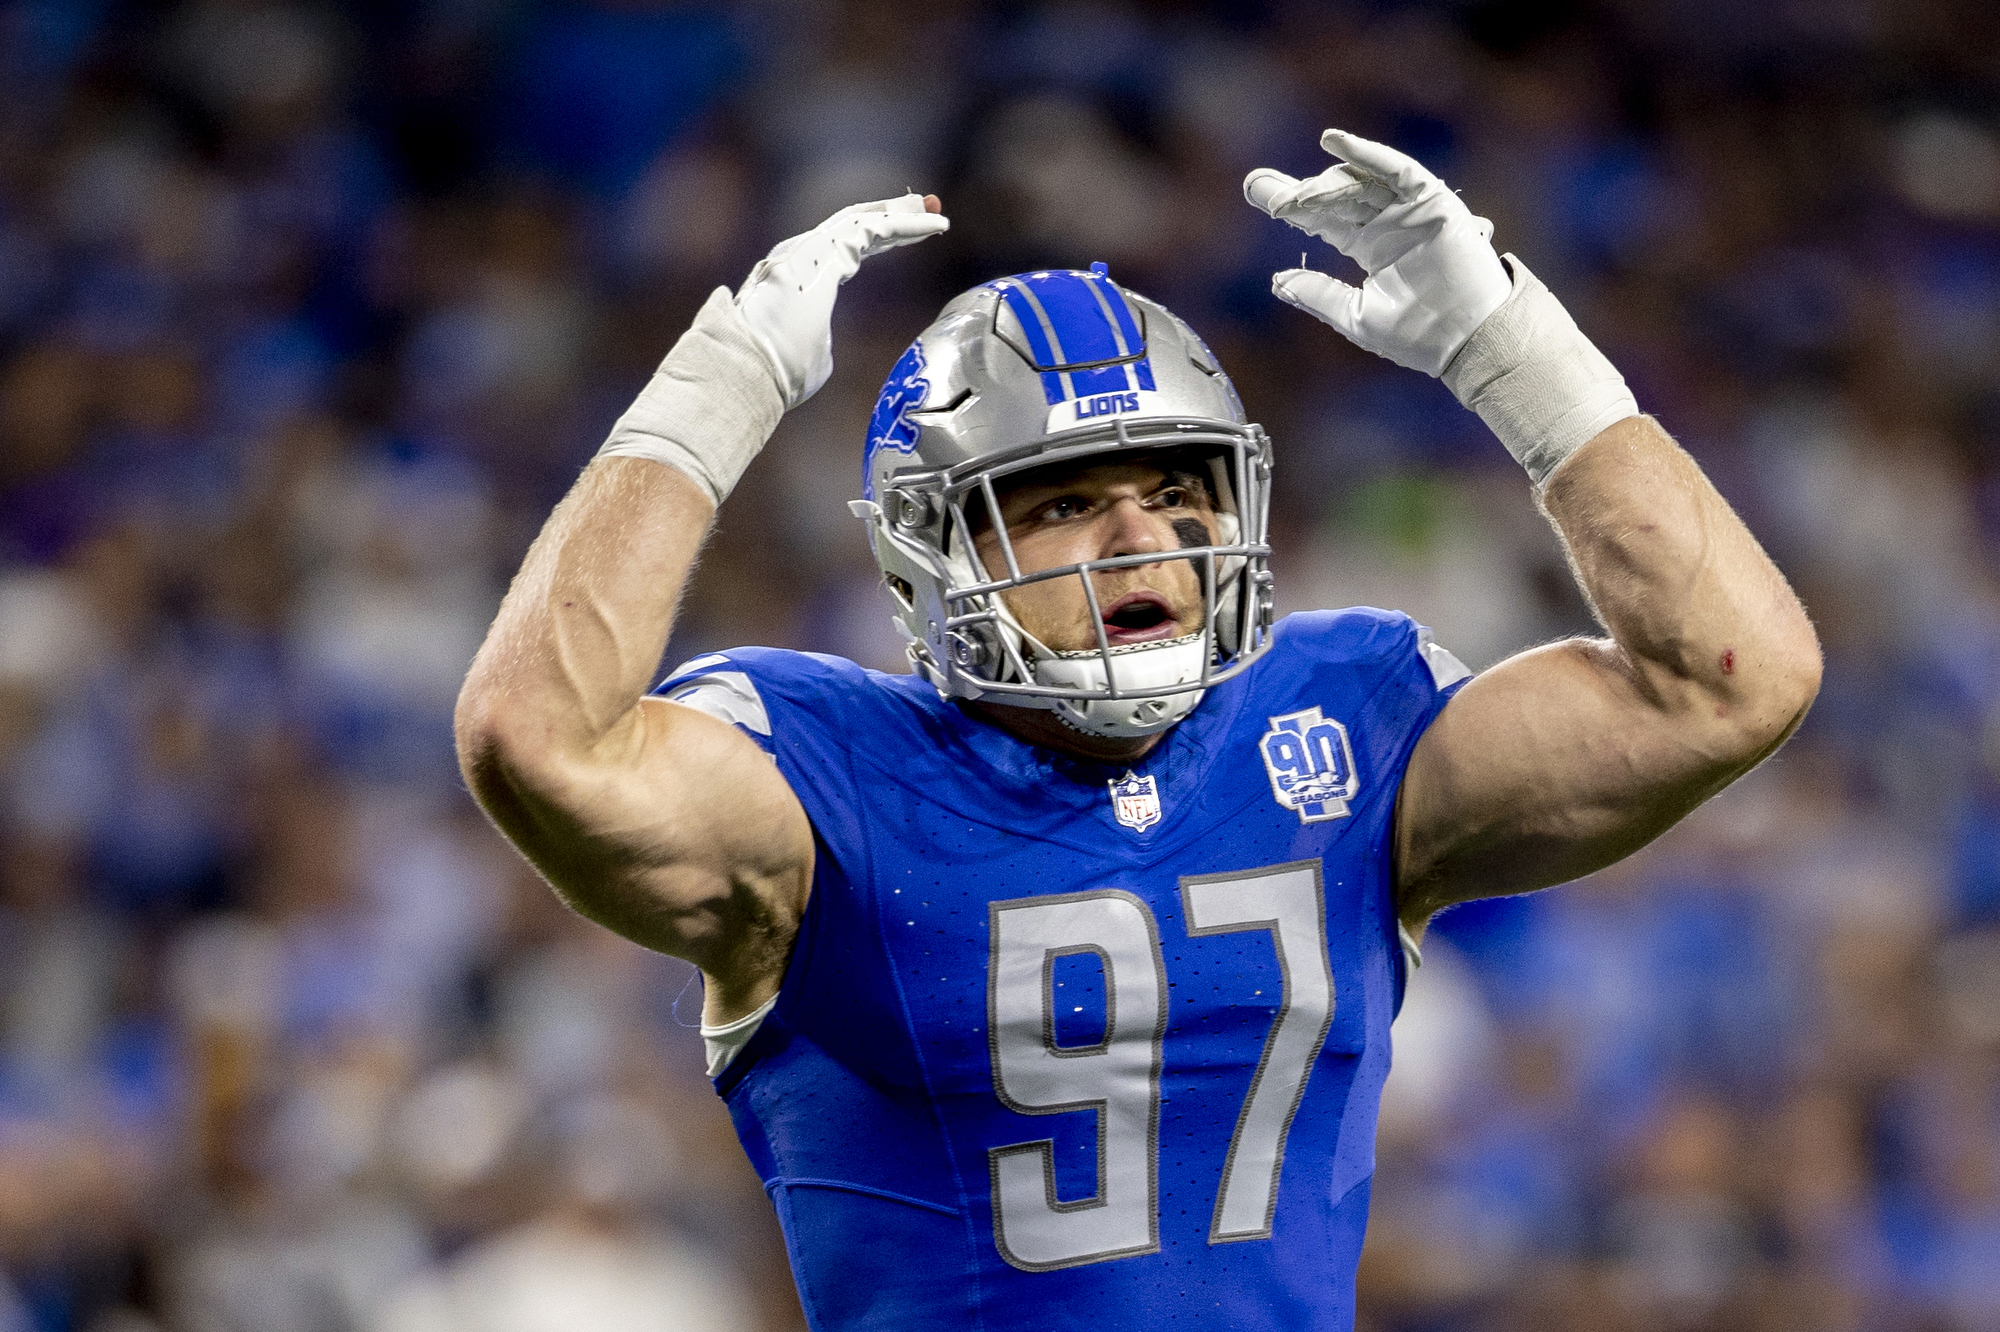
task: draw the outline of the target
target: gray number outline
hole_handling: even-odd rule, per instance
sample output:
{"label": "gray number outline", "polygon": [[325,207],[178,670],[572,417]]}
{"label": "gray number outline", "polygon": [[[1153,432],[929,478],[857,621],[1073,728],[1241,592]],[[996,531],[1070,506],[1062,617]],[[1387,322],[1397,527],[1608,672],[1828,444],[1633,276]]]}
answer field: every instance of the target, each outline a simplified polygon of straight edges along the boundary
{"label": "gray number outline", "polygon": [[[1310,859],[1262,867],[1253,870],[1181,877],[1179,881],[1185,928],[1190,938],[1263,929],[1270,933],[1282,983],[1279,1007],[1263,1045],[1255,1072],[1242,1102],[1218,1185],[1208,1240],[1211,1245],[1271,1238],[1288,1135],[1338,1009],[1338,988],[1329,951],[1322,860]],[[1325,1016],[1307,1054],[1275,1138],[1263,1224],[1256,1230],[1224,1231],[1223,1214],[1235,1177],[1238,1153],[1287,1019],[1294,1013],[1294,982],[1278,919],[1241,920],[1196,927],[1197,910],[1189,890],[1213,884],[1241,883],[1309,870],[1312,877],[1316,936],[1312,953],[1324,970],[1327,999]]]}
{"label": "gray number outline", "polygon": [[[1096,1183],[1092,1197],[1062,1203],[1056,1193],[1053,1137],[988,1148],[989,1180],[995,1248],[1006,1262],[1019,1269],[1038,1273],[1159,1252],[1158,1151],[1164,1037],[1170,1014],[1164,952],[1156,915],[1142,898],[1124,889],[1097,890],[989,902],[989,949],[987,1003],[989,1060],[995,1096],[1007,1109],[1023,1115],[1052,1115],[1094,1110],[1096,1121]],[[1015,1101],[1004,1088],[999,1040],[998,1002],[1000,913],[1101,899],[1122,899],[1135,907],[1144,925],[1156,982],[1156,1014],[1150,1038],[1149,1105],[1145,1157],[1147,1165],[1146,1198],[1147,1240],[1140,1244],[1043,1262],[1023,1258],[1008,1248],[1003,1215],[1000,1160],[1033,1152],[1041,1158],[1045,1202],[1052,1213],[1069,1214],[1108,1206],[1111,1181],[1108,1166],[1109,1097],[1095,1098],[1036,1107]],[[1086,946],[1046,951],[1040,969],[1045,1049],[1059,1057],[1106,1053],[1117,1036],[1115,1021],[1115,965],[1106,952]],[[1049,986],[1054,954],[1087,951],[1098,951],[1105,964],[1107,1007],[1105,1040],[1098,1046],[1065,1051],[1054,1044],[1052,991]]]}
{"label": "gray number outline", "polygon": [[[1050,1054],[1059,1058],[1085,1057],[1106,1053],[1116,1027],[1117,1002],[1115,986],[1108,983],[1114,971],[1114,962],[1106,951],[1097,945],[1080,945],[1071,947],[1047,949],[1044,954],[1042,969],[1043,994],[1049,999],[1044,1005],[1043,1026],[1044,1042]],[[1079,956],[1087,953],[1096,956],[1107,979],[1105,991],[1105,1021],[1101,1040],[1087,1045],[1065,1046],[1058,1044],[1055,1037],[1054,972],[1055,963],[1062,957]],[[989,966],[989,988],[992,983]]]}

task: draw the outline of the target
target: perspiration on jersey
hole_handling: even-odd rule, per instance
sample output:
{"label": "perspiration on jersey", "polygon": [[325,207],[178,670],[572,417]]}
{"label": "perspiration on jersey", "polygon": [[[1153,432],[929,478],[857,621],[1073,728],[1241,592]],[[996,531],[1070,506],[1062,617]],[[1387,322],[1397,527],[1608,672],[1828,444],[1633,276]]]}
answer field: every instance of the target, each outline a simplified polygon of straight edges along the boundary
{"label": "perspiration on jersey", "polygon": [[1265,659],[1212,692],[1142,763],[1115,767],[1061,757],[973,719],[917,678],[885,676],[833,658],[765,649],[736,650],[687,663],[659,692],[737,724],[771,753],[810,817],[818,856],[811,897],[776,1005],[715,1083],[779,1212],[803,1305],[818,1329],[1348,1329],[1372,1172],[1376,1113],[1404,978],[1390,874],[1392,810],[1411,747],[1468,673],[1406,616],[1356,609],[1287,617]]}

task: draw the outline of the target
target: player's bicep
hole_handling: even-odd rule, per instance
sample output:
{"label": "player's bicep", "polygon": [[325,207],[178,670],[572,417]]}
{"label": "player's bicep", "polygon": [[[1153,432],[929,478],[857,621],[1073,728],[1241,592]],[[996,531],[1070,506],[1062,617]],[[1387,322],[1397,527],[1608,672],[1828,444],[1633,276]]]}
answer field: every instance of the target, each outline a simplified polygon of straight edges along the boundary
{"label": "player's bicep", "polygon": [[635,796],[647,802],[642,818],[658,813],[658,860],[728,876],[780,874],[811,861],[812,835],[806,812],[770,754],[734,723],[699,708],[665,698],[647,697],[639,702],[641,751],[634,756]]}
{"label": "player's bicep", "polygon": [[1419,921],[1451,902],[1529,891],[1582,876],[1628,854],[1658,835],[1747,766],[1699,725],[1688,725],[1691,710],[1675,682],[1635,669],[1614,644],[1601,640],[1570,640],[1519,654],[1473,679],[1451,700],[1416,746],[1402,784],[1397,817],[1397,875],[1405,921]]}
{"label": "player's bicep", "polygon": [[737,969],[732,960],[749,941],[784,935],[803,907],[814,855],[810,825],[802,807],[770,756],[733,724],[690,706],[648,696],[585,754],[554,757],[480,783],[481,802],[568,902],[583,913],[646,946],[689,958],[715,974]]}

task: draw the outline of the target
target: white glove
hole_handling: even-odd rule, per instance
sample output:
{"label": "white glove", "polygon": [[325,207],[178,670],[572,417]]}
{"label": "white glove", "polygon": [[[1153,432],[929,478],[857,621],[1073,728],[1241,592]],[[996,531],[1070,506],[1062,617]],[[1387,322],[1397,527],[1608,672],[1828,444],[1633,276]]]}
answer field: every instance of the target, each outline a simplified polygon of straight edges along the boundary
{"label": "white glove", "polygon": [[1410,157],[1384,145],[1329,128],[1321,138],[1322,147],[1345,161],[1304,182],[1267,167],[1250,172],[1244,183],[1246,200],[1269,215],[1325,240],[1360,265],[1368,277],[1358,288],[1304,267],[1275,273],[1272,290],[1279,298],[1323,320],[1359,346],[1409,368],[1438,377],[1474,331],[1510,295],[1510,279],[1490,244],[1492,222],[1475,216],[1443,182]]}
{"label": "white glove", "polygon": [[1329,242],[1358,263],[1368,275],[1359,289],[1305,267],[1273,275],[1276,296],[1320,318],[1359,346],[1408,367],[1441,377],[1460,402],[1478,413],[1538,486],[1573,452],[1614,422],[1639,414],[1637,405],[1619,372],[1580,331],[1557,299],[1511,254],[1504,265],[1491,247],[1492,223],[1475,215],[1436,177],[1404,153],[1337,130],[1327,130],[1321,145],[1346,161],[1304,182],[1267,168],[1254,171],[1244,181],[1245,196],[1255,207]]}
{"label": "white glove", "polygon": [[811,231],[782,241],[751,270],[734,301],[769,361],[787,409],[798,406],[824,386],[832,371],[831,313],[839,287],[855,274],[862,260],[885,250],[911,244],[949,229],[947,217],[926,211],[923,196],[913,193],[894,199],[853,205],[838,211]]}
{"label": "white glove", "polygon": [[758,263],[734,297],[718,286],[637,399],[614,426],[598,457],[641,457],[676,468],[691,479],[719,506],[772,434],[784,412],[806,400],[826,382],[832,370],[831,313],[839,286],[855,273],[862,258],[948,229],[945,217],[925,211],[922,195],[857,205],[841,210],[812,231],[783,241]]}

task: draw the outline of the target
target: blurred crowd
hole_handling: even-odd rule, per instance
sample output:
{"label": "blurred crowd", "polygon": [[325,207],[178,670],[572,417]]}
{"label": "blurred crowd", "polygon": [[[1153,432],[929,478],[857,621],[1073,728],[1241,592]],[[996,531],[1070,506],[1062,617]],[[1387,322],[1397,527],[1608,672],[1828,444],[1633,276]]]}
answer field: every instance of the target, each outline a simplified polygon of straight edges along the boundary
{"label": "blurred crowd", "polygon": [[1361,1305],[1372,1332],[1607,1329],[2000,1330],[2000,11],[1985,0],[1489,0],[1046,4],[876,1],[0,0],[0,1332],[450,1332],[800,1327],[773,1218],[700,1071],[698,980],[566,913],[476,815],[453,768],[448,717],[459,678],[526,543],[706,292],[836,206],[915,188],[940,192],[955,227],[942,241],[873,261],[841,298],[834,381],[788,420],[723,513],[670,655],[765,642],[902,667],[850,498],[874,391],[899,350],[954,291],[1005,271],[1097,261],[1201,330],[1279,446],[1274,522],[1281,609],[1364,603],[1407,609],[1474,666],[1591,623],[1516,467],[1437,384],[1356,351],[1267,293],[1300,238],[1240,202],[1248,167],[1318,170],[1317,131],[1331,123],[1397,144],[1443,174],[1558,294],[1762,537],[1802,592],[1826,644],[1826,688],[1803,732],[1772,762],[1637,859],[1576,886],[1442,916],[1398,1027]]}

